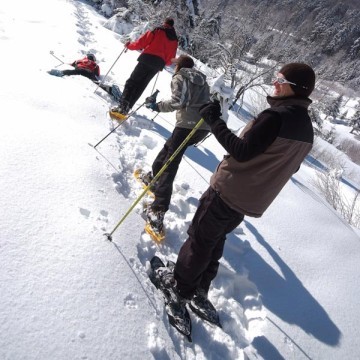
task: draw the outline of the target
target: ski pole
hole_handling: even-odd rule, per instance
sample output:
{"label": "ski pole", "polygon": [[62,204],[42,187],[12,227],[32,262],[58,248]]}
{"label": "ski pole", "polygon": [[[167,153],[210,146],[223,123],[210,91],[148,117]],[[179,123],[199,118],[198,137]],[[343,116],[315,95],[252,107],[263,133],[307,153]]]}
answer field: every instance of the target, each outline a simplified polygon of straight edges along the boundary
{"label": "ski pole", "polygon": [[151,94],[153,94],[155,87],[156,84],[158,79],[159,73],[158,71],[156,78],[155,77],[155,81],[151,92]]}
{"label": "ski pole", "polygon": [[154,120],[160,113],[159,112],[151,119],[152,123]]}
{"label": "ski pole", "polygon": [[123,53],[127,51],[127,49],[125,46],[124,48],[118,56],[108,71],[104,77],[98,85],[94,91],[94,93],[96,92],[99,86],[103,84],[105,80],[109,73],[112,69]]}
{"label": "ski pole", "polygon": [[112,236],[113,234],[140,201],[143,197],[158,179],[178,154],[184,147],[199,127],[203,124],[204,120],[205,119],[201,118],[192,130],[171,156],[162,167],[147,186],[145,187],[143,191],[131,206],[125,214],[114,228],[110,233],[106,233],[104,234],[110,242],[112,240]]}
{"label": "ski pole", "polygon": [[137,108],[128,114],[116,127],[112,130],[103,138],[95,145],[93,147],[96,149],[97,146],[102,142],[110,135],[120,126],[130,117],[140,109],[145,103],[144,101],[138,108]]}
{"label": "ski pole", "polygon": [[54,51],[50,51],[50,54],[59,61],[63,64],[65,64],[63,61],[56,56],[54,55]]}

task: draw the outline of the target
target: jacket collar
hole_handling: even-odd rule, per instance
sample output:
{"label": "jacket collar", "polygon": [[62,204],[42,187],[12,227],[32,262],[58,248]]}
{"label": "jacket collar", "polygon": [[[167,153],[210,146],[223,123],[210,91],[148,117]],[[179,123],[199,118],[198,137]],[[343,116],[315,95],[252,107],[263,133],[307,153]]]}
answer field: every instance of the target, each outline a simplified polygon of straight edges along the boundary
{"label": "jacket collar", "polygon": [[288,106],[298,106],[303,107],[307,109],[312,102],[312,100],[306,97],[302,97],[298,96],[294,95],[296,96],[282,97],[277,97],[267,96],[267,100],[271,107]]}

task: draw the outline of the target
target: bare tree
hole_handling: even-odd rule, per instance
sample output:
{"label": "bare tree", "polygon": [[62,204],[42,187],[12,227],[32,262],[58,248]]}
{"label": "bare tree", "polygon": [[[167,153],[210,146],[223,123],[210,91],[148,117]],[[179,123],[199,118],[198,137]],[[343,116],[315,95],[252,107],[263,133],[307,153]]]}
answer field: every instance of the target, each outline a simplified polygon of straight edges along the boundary
{"label": "bare tree", "polygon": [[327,162],[330,170],[317,171],[315,179],[313,179],[312,183],[320,192],[324,197],[328,204],[332,206],[349,224],[359,228],[360,225],[360,205],[359,198],[360,190],[354,190],[354,194],[352,197],[343,193],[341,184],[342,180],[342,176],[344,172],[344,165],[334,156],[327,154],[328,160]]}

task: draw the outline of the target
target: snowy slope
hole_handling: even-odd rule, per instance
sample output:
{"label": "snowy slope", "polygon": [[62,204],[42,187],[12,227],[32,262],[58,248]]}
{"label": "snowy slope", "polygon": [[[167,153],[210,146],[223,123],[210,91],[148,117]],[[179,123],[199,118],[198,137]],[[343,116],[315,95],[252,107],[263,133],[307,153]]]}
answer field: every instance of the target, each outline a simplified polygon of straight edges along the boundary
{"label": "snowy slope", "polygon": [[[213,137],[189,151],[181,164],[175,183],[171,207],[166,216],[167,240],[158,246],[144,232],[140,203],[113,235],[113,243],[108,242],[103,233],[111,232],[142,190],[131,174],[137,166],[148,167],[173,129],[175,114],[161,114],[151,121],[156,114],[144,108],[95,149],[88,144],[95,144],[115,126],[106,113],[113,100],[89,80],[81,77],[55,78],[46,72],[60,63],[48,53],[52,50],[63,61],[69,63],[88,51],[96,52],[102,74],[106,73],[123,48],[117,35],[101,26],[106,20],[82,1],[39,0],[36,7],[25,1],[3,4],[0,13],[0,43],[3,55],[0,59],[0,68],[4,70],[0,91],[1,105],[0,182],[1,186],[0,259],[2,267],[0,274],[0,359],[186,359],[355,359],[358,352],[357,325],[359,321],[357,274],[359,270],[359,237],[325,202],[311,191],[308,182],[314,171],[304,165],[261,219],[248,218],[228,239],[221,268],[209,295],[220,314],[224,329],[214,328],[193,316],[193,343],[189,343],[168,325],[161,298],[147,278],[148,261],[154,254],[174,260],[183,242],[199,198],[208,185],[209,177],[225,152]],[[135,65],[138,52],[126,52],[109,74],[109,79],[122,86]],[[159,99],[169,97],[171,73],[162,71],[155,86],[160,90]],[[244,124],[230,113],[230,120],[236,129]],[[148,96],[154,86],[152,81],[142,97]]]}

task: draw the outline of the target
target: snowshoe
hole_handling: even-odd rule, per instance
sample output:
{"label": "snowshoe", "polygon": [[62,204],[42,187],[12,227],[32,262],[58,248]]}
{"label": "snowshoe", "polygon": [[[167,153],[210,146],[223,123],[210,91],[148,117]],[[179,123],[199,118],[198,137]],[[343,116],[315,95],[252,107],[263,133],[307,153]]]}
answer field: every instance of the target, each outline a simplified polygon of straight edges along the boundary
{"label": "snowshoe", "polygon": [[129,115],[121,113],[117,108],[113,108],[109,110],[109,114],[111,119],[117,121],[121,123],[127,119]]}
{"label": "snowshoe", "polygon": [[145,231],[148,233],[155,242],[162,242],[165,238],[165,232],[163,222],[165,212],[161,211],[153,211],[150,204],[144,210],[146,217]]}
{"label": "snowshoe", "polygon": [[63,72],[61,70],[55,69],[50,69],[52,70],[48,71],[49,74],[55,76],[60,77],[64,76]]}
{"label": "snowshoe", "polygon": [[168,268],[165,265],[159,257],[155,256],[150,260],[151,270],[149,277],[152,282],[159,291],[161,291],[165,301],[165,309],[167,313],[170,324],[178,330],[181,334],[185,335],[190,342],[192,341],[191,336],[191,332],[192,328],[190,316],[186,307],[187,300],[180,297],[176,290],[176,282],[173,276],[173,272]]}
{"label": "snowshoe", "polygon": [[149,223],[146,223],[145,228],[144,227],[145,232],[149,234],[152,239],[156,242],[160,242],[164,241],[165,237],[165,230],[159,231],[155,228]]}
{"label": "snowshoe", "polygon": [[206,292],[198,289],[192,299],[190,300],[189,305],[190,309],[198,316],[203,319],[213,324],[222,328],[217,311],[216,310],[212,303],[208,300]]}

